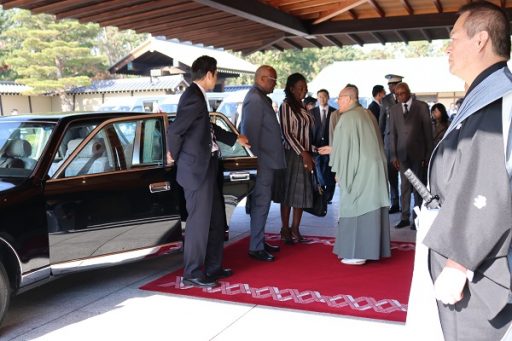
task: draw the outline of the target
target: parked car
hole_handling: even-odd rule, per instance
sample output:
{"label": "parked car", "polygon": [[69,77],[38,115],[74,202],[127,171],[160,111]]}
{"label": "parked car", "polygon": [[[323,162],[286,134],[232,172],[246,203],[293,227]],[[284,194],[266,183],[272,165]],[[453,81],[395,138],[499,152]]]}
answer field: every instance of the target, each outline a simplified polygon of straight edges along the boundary
{"label": "parked car", "polygon": [[[238,128],[242,116],[241,107],[245,97],[249,90],[250,89],[245,89],[241,90],[235,91],[226,96],[220,104],[217,111],[223,114]],[[283,89],[275,89],[272,93],[267,95],[277,104],[277,108],[281,104],[284,99],[285,95]]]}
{"label": "parked car", "polygon": [[166,95],[158,95],[158,96],[126,97],[113,98],[109,99],[96,110],[100,112],[106,111],[119,112],[119,111],[126,112],[152,112],[153,104],[156,103],[158,104],[168,96]]}
{"label": "parked car", "polygon": [[[165,114],[140,113],[103,112],[99,113],[75,113],[52,115],[26,115],[0,118],[0,270],[0,322],[5,315],[9,305],[10,296],[46,282],[53,277],[78,271],[113,265],[182,250],[182,219],[184,212],[182,193],[175,179],[175,166],[166,162],[165,126],[174,118]],[[249,150],[238,144],[232,147],[222,145],[219,140],[222,153],[221,163],[224,168],[226,208],[231,209],[254,187],[256,160]],[[225,129],[235,130],[224,115],[211,114],[212,121]]]}

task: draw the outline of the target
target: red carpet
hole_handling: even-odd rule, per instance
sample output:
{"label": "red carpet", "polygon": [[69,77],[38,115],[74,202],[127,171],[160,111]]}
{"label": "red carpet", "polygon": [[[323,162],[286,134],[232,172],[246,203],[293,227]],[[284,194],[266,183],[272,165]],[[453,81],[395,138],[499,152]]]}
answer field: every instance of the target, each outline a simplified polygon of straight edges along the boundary
{"label": "red carpet", "polygon": [[[414,259],[414,244],[392,242],[392,257],[378,261],[370,261],[364,266],[353,266],[341,264],[332,251],[334,238],[312,237],[312,242],[307,244],[287,245],[281,244],[281,251],[276,254],[276,262],[261,262],[247,257],[248,237],[225,248],[224,266],[233,269],[234,275],[221,281],[221,286],[211,289],[199,289],[181,284],[182,269],[164,276],[141,287],[141,289],[184,295],[217,299],[229,301],[319,312],[395,321],[405,321]],[[266,240],[278,240],[279,236],[270,234]]]}

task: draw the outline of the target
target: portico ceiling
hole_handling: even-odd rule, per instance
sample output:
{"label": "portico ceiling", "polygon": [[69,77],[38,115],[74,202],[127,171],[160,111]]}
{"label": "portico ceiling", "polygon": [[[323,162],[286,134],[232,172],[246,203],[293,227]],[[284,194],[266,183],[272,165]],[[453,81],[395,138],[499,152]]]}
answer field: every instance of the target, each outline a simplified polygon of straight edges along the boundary
{"label": "portico ceiling", "polygon": [[[242,52],[246,54],[261,50],[275,49],[279,50],[334,46],[375,43],[404,42],[423,40],[446,39],[456,18],[456,9],[472,0],[196,0],[13,0],[0,0],[4,9],[19,8],[27,9],[36,14],[41,13],[54,14],[58,19],[74,18],[84,23],[94,22],[104,26],[115,26],[121,29],[131,29],[141,33],[150,33],[154,36],[160,36]],[[495,0],[494,3],[506,9],[510,16],[512,12],[512,0]]]}

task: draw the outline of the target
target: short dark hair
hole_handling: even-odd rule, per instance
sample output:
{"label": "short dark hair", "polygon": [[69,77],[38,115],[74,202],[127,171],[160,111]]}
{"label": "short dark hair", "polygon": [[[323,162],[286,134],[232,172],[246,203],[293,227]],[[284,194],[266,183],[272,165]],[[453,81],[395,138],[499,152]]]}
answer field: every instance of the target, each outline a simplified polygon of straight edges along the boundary
{"label": "short dark hair", "polygon": [[310,104],[316,104],[317,100],[316,98],[315,100],[315,98],[311,96],[306,96],[308,97],[305,97],[303,101],[304,102],[304,106],[305,105],[312,103]]}
{"label": "short dark hair", "polygon": [[493,47],[494,51],[498,56],[506,58],[506,60],[510,60],[511,46],[510,34],[511,35],[510,23],[506,13],[502,8],[492,3],[485,1],[480,1],[467,4],[463,6],[459,9],[459,14],[469,13],[464,24],[467,35],[471,38],[478,32],[485,31],[489,34]]}
{"label": "short dark hair", "polygon": [[384,91],[385,93],[384,86],[380,85],[375,85],[372,90],[372,95],[373,97],[378,96],[376,95]]}
{"label": "short dark hair", "polygon": [[329,92],[325,89],[321,89],[317,91],[317,96],[319,93],[323,93],[322,92],[326,94],[329,99]]}
{"label": "short dark hair", "polygon": [[448,122],[449,118],[446,108],[442,103],[435,103],[431,108],[431,113],[436,109],[438,109],[440,111],[441,115],[441,122]]}
{"label": "short dark hair", "polygon": [[205,55],[203,55],[195,60],[192,65],[191,69],[192,73],[192,80],[194,81],[202,79],[206,76],[208,72],[215,74],[217,67],[217,62],[215,58]]}

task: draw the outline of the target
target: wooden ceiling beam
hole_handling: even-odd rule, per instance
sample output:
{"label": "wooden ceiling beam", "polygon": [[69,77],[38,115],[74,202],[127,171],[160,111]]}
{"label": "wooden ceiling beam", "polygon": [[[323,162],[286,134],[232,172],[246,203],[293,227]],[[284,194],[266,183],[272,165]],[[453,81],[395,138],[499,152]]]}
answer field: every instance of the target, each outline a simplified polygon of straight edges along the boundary
{"label": "wooden ceiling beam", "polygon": [[[151,5],[147,4],[146,3],[145,10],[135,14],[133,10],[127,10],[127,7],[137,5],[137,3],[119,0],[114,0],[110,1],[104,1],[84,7],[69,10],[56,13],[57,19],[68,18],[72,18],[81,19],[85,21],[93,21],[96,15],[102,14],[106,12],[112,12],[112,16],[111,19],[114,20],[120,16],[129,14],[128,15],[136,17],[140,15],[155,15],[161,12],[165,13],[168,8],[173,8],[176,6],[179,10],[179,6],[187,2],[185,1],[176,1],[174,6],[169,6],[169,3],[167,3],[162,0],[152,2]],[[109,22],[107,25],[111,25]]]}
{"label": "wooden ceiling beam", "polygon": [[284,51],[284,48],[283,48],[276,44],[272,44],[272,46],[273,48],[282,52]]}
{"label": "wooden ceiling beam", "polygon": [[409,15],[414,15],[414,10],[411,6],[407,0],[400,0],[401,3],[404,8],[408,14]]}
{"label": "wooden ceiling beam", "polygon": [[374,9],[381,18],[385,17],[386,15],[384,11],[380,6],[375,0],[369,0],[368,3],[370,6],[374,8]]}
{"label": "wooden ceiling beam", "polygon": [[5,10],[16,8],[24,8],[31,9],[34,5],[38,5],[40,3],[45,3],[45,0],[14,0],[10,1],[1,1],[0,4],[2,4],[2,8]]}
{"label": "wooden ceiling beam", "polygon": [[78,6],[82,7],[84,5],[84,1],[70,0],[63,0],[56,2],[47,4],[43,4],[32,9],[31,12],[36,14],[45,13],[55,13],[59,11],[64,11],[68,9],[74,9]]}
{"label": "wooden ceiling beam", "polygon": [[150,29],[163,24],[170,26],[180,25],[190,19],[198,18],[202,18],[203,21],[205,16],[207,16],[210,18],[218,18],[225,17],[229,15],[223,12],[219,12],[214,10],[210,8],[205,7],[196,10],[192,12],[190,11],[182,11],[172,14],[173,20],[169,22],[169,15],[165,14],[163,16],[153,19],[135,20],[130,23],[127,23],[115,25],[120,29],[128,29],[141,30],[145,29],[150,30]]}
{"label": "wooden ceiling beam", "polygon": [[397,16],[381,18],[377,18],[353,20],[334,21],[320,24],[312,27],[311,35],[319,35],[343,33],[360,32],[379,31],[407,29],[416,29],[419,27],[429,28],[450,26],[454,24],[457,18],[457,13],[446,13],[409,16]]}
{"label": "wooden ceiling beam", "polygon": [[[265,43],[269,39],[274,39],[270,36],[262,36],[260,37],[256,37],[252,39],[249,41],[245,39],[241,38],[237,40],[233,39],[231,39],[226,45],[223,41],[222,44],[217,46],[222,46],[226,49],[235,49],[239,50],[258,47]],[[272,48],[273,43],[266,48]]]}
{"label": "wooden ceiling beam", "polygon": [[[143,25],[131,25],[131,27],[126,24],[118,27],[121,29],[129,28],[138,31],[143,31],[154,32],[158,31],[162,29],[172,29],[178,27],[183,27],[200,23],[204,23],[204,16],[199,13],[194,12],[194,16],[190,17],[191,13],[187,13],[187,16],[179,17],[173,17],[173,21],[169,22],[168,18],[165,20],[161,20],[157,21],[151,25],[147,23]],[[231,16],[227,18],[228,14],[221,12],[207,14],[214,20],[218,20],[221,22],[229,18],[234,18]],[[206,10],[211,11],[211,8]]]}
{"label": "wooden ceiling beam", "polygon": [[380,33],[376,32],[371,32],[371,35],[378,41],[383,45],[387,44],[386,43],[386,40],[384,38]]}
{"label": "wooden ceiling beam", "polygon": [[222,0],[193,0],[197,3],[217,9],[240,17],[252,21],[277,29],[284,32],[299,36],[309,35],[309,31],[301,20],[298,18],[283,12],[271,6],[269,6],[257,1]]}
{"label": "wooden ceiling beam", "polygon": [[303,1],[296,1],[292,3],[285,4],[278,6],[280,10],[288,13],[300,11],[305,10],[314,10],[321,11],[323,7],[327,6],[331,7],[333,6],[332,1],[326,0],[318,0],[314,1],[308,0]]}
{"label": "wooden ceiling beam", "polygon": [[313,25],[317,25],[344,13],[364,3],[368,3],[368,0],[349,0],[345,2],[344,2],[342,6],[336,10],[330,12],[322,16],[313,22]]}
{"label": "wooden ceiling beam", "polygon": [[308,42],[313,45],[317,48],[322,48],[323,46],[322,44],[315,40],[317,39],[313,38],[306,38],[308,39],[304,39]]}
{"label": "wooden ceiling beam", "polygon": [[151,33],[155,35],[164,34],[178,35],[189,32],[193,32],[199,34],[206,34],[212,32],[221,32],[219,31],[234,29],[238,32],[243,31],[247,31],[247,29],[253,30],[261,27],[262,26],[256,23],[244,24],[246,21],[237,17],[231,17],[230,19],[218,24],[214,26],[209,25],[203,21],[194,24],[183,26],[178,27],[174,26],[169,27],[166,29],[156,30],[152,30]]}
{"label": "wooden ceiling beam", "polygon": [[364,44],[363,40],[360,38],[354,33],[347,33],[346,36],[352,41],[356,44],[363,46]]}
{"label": "wooden ceiling beam", "polygon": [[396,30],[395,32],[399,38],[404,43],[408,45],[409,43],[409,38],[406,36],[407,35],[399,30]]}
{"label": "wooden ceiling beam", "polygon": [[242,55],[246,55],[259,51],[267,49],[275,43],[283,39],[284,35],[283,36],[271,38],[259,46],[255,46],[244,48],[240,50],[242,54]]}
{"label": "wooden ceiling beam", "polygon": [[432,0],[435,7],[438,13],[443,13],[443,7],[440,1],[441,0]]}
{"label": "wooden ceiling beam", "polygon": [[420,29],[420,31],[423,36],[428,42],[432,42],[432,38],[428,32],[427,33],[426,29]]}
{"label": "wooden ceiling beam", "polygon": [[284,38],[283,41],[288,44],[292,46],[293,48],[298,50],[302,50],[302,46],[298,44],[289,38]]}
{"label": "wooden ceiling beam", "polygon": [[[122,14],[122,11],[118,14],[109,18],[102,19],[101,24],[107,26],[115,26],[128,24],[146,20],[160,20],[166,17],[168,22],[173,22],[168,19],[176,14],[187,12],[191,15],[195,15],[195,12],[204,9],[191,2],[182,2],[175,5],[162,8],[154,8],[150,10],[135,12],[128,14]],[[94,14],[86,17],[78,18],[81,20],[94,20]],[[211,8],[209,12],[214,12]]]}
{"label": "wooden ceiling beam", "polygon": [[357,20],[358,18],[358,16],[356,12],[352,9],[347,12],[352,19],[353,20]]}
{"label": "wooden ceiling beam", "polygon": [[324,35],[324,38],[336,46],[342,49],[343,45],[338,39],[331,35]]}
{"label": "wooden ceiling beam", "polygon": [[[227,42],[236,41],[241,39],[245,39],[249,41],[253,39],[270,38],[276,36],[275,31],[269,30],[265,31],[257,30],[252,27],[247,28],[242,30],[231,31],[229,35],[224,34],[224,31],[220,30],[211,30],[194,31],[186,32],[180,35],[180,37],[184,37],[186,39],[208,38],[209,43],[212,42],[223,41]],[[173,32],[166,32],[162,34],[169,37],[173,37]]]}

